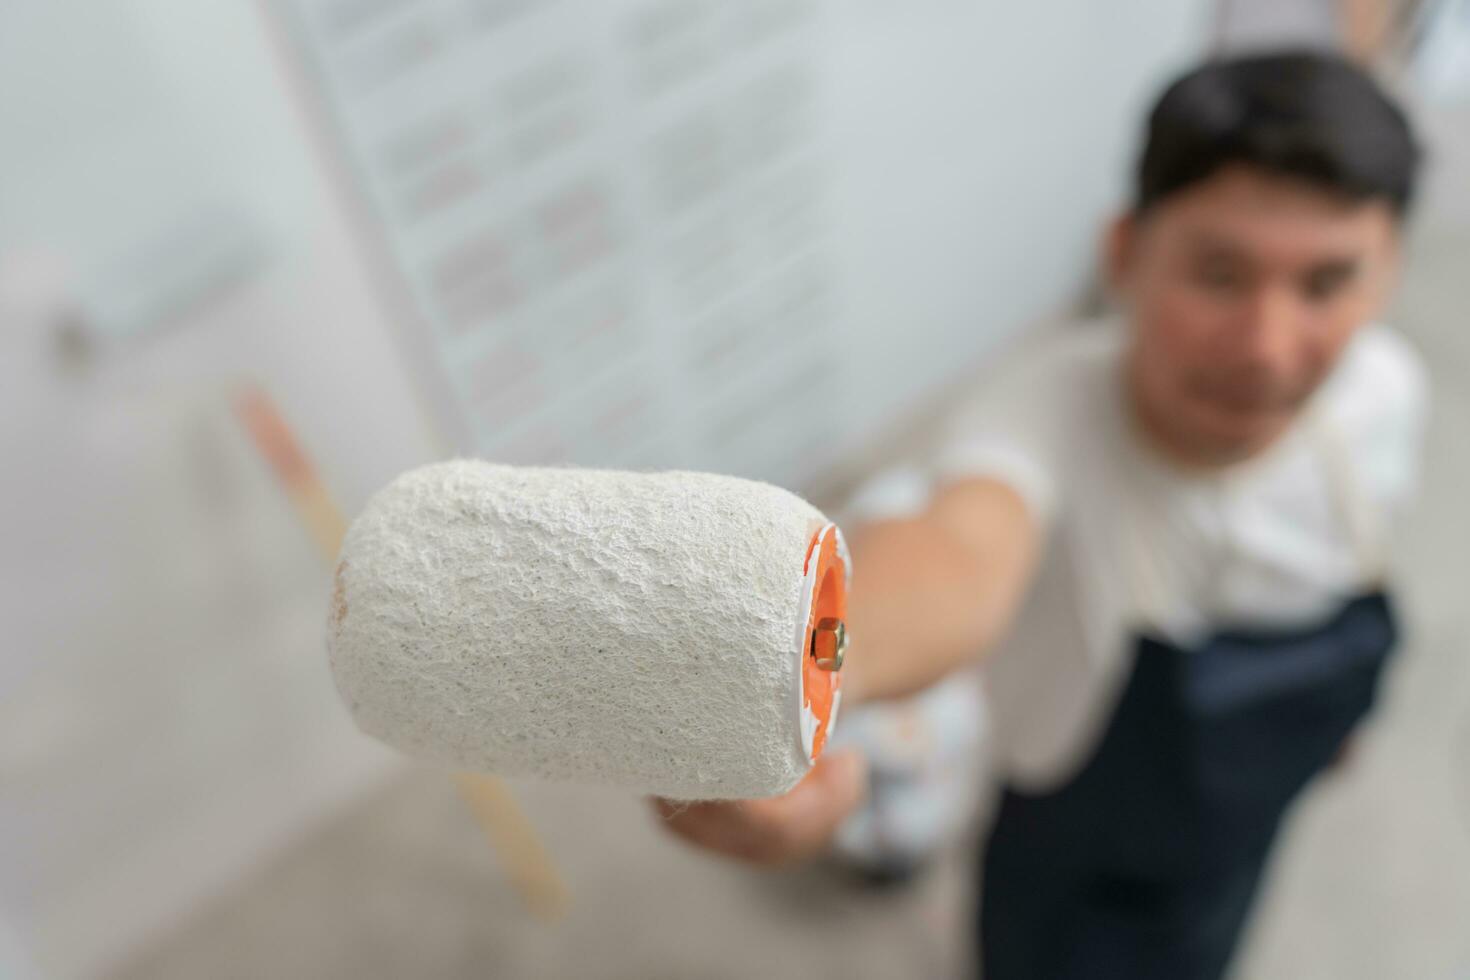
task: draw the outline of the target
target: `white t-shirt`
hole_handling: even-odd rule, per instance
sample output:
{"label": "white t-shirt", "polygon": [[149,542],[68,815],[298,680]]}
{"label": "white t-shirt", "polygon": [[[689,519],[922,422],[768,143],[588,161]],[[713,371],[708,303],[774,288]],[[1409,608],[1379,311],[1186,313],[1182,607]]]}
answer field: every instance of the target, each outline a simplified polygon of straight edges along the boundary
{"label": "white t-shirt", "polygon": [[[889,472],[858,492],[848,515],[860,519],[920,511],[936,485],[973,475],[999,478],[1018,490],[1046,532],[1046,546],[1031,590],[1007,638],[987,657],[985,675],[995,733],[994,756],[999,769],[1018,785],[1038,790],[1069,779],[1100,735],[1131,667],[1134,637],[1143,622],[1183,646],[1224,625],[1299,625],[1321,618],[1375,577],[1359,546],[1381,547],[1383,534],[1353,534],[1341,501],[1355,498],[1376,525],[1385,526],[1413,495],[1428,389],[1417,357],[1400,335],[1378,325],[1360,331],[1296,425],[1261,456],[1215,474],[1185,473],[1145,449],[1125,413],[1120,373],[1127,325],[1110,319],[1069,326],[1009,356],[955,414],[938,450],[925,466]],[[1323,436],[1329,430],[1336,439],[1347,481],[1329,464]]]}

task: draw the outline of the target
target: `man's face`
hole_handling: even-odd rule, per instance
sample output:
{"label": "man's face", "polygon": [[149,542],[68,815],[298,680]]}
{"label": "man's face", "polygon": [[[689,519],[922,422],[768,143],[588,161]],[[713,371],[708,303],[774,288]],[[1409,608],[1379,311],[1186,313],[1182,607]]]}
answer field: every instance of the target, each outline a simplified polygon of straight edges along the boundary
{"label": "man's face", "polygon": [[1161,202],[1143,217],[1122,219],[1110,242],[1111,277],[1130,310],[1134,332],[1128,371],[1132,394],[1147,426],[1176,454],[1204,464],[1223,464],[1246,458],[1266,446],[1285,429],[1327,374],[1356,330],[1380,310],[1394,277],[1397,260],[1397,220],[1386,202],[1352,202],[1299,181],[1236,165]]}

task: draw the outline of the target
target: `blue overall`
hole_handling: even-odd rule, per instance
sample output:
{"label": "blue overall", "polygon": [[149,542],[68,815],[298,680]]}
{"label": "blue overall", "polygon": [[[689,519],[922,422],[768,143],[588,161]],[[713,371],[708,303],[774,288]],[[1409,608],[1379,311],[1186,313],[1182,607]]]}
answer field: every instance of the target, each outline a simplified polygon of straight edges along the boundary
{"label": "blue overall", "polygon": [[1381,669],[1396,640],[1395,618],[1386,593],[1375,588],[1348,600],[1326,620],[1302,629],[1221,631],[1196,647],[1184,649],[1146,631],[1135,637],[1133,670],[1098,747],[1081,772],[1056,791],[1035,795],[1007,789],[984,854],[979,954],[984,980],[1111,980],[1205,980],[1223,975],[1247,915],[1282,815],[1301,789],[1330,762],[1372,704]]}

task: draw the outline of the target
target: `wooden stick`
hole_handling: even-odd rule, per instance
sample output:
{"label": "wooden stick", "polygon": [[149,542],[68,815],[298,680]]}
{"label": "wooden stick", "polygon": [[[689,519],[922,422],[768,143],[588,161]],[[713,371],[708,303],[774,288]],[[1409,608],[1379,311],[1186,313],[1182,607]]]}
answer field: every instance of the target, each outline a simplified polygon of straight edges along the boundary
{"label": "wooden stick", "polygon": [[[548,852],[505,781],[491,775],[462,772],[454,775],[455,784],[491,845],[498,851],[512,882],[530,911],[541,919],[560,918],[569,903],[569,893]],[[234,401],[237,416],[283,486],[323,559],[331,566],[335,563],[347,526],[345,518],[292,432],[267,395],[256,386],[244,388]]]}
{"label": "wooden stick", "polygon": [[460,771],[453,776],[459,790],[492,845],[501,855],[510,876],[530,910],[540,918],[554,920],[561,917],[569,905],[569,893],[530,821],[517,803],[509,786],[500,777]]}

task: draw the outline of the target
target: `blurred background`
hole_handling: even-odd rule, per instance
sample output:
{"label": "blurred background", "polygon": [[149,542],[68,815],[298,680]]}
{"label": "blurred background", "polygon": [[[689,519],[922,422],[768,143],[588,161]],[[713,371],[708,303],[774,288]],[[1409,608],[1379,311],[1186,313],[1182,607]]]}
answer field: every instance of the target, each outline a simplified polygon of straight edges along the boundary
{"label": "blurred background", "polygon": [[[1352,770],[1326,780],[1296,813],[1240,968],[1244,977],[1470,977],[1470,614],[1464,601],[1470,388],[1470,2],[1077,0],[997,4],[962,0],[615,0],[133,0],[10,0],[0,8],[0,977],[902,977],[963,975],[970,954],[968,834],[954,834],[956,855],[902,888],[865,889],[822,867],[772,874],[732,867],[677,846],[631,794],[516,782],[499,807],[498,849],[444,774],[415,768],[356,733],[333,693],[322,645],[330,556],[341,522],[399,470],[456,452],[518,462],[709,469],[772,480],[838,508],[854,485],[913,446],[1000,342],[1095,304],[1095,248],[1102,220],[1123,202],[1145,108],[1163,81],[1209,52],[1298,43],[1345,47],[1374,66],[1412,109],[1433,157],[1394,320],[1425,353],[1436,394],[1424,501],[1401,543],[1414,638]],[[553,877],[571,901],[559,916],[538,907],[533,892]]]}

